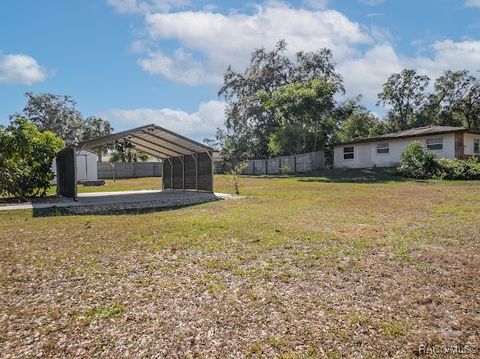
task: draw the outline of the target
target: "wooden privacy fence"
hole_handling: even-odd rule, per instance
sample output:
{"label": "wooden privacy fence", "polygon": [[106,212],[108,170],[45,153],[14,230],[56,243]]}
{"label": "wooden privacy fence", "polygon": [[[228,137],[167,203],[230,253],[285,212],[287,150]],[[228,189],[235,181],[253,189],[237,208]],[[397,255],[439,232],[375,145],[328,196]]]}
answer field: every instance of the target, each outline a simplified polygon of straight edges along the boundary
{"label": "wooden privacy fence", "polygon": [[246,166],[242,173],[246,175],[260,175],[271,174],[296,173],[301,173],[310,172],[324,167],[324,154],[323,150],[318,152],[315,152],[274,158],[249,160],[245,161]]}
{"label": "wooden privacy fence", "polygon": [[125,178],[154,177],[162,177],[162,164],[159,162],[120,162],[116,163],[102,162],[98,162],[97,166],[98,176],[99,179],[111,179],[115,177],[116,179]]}

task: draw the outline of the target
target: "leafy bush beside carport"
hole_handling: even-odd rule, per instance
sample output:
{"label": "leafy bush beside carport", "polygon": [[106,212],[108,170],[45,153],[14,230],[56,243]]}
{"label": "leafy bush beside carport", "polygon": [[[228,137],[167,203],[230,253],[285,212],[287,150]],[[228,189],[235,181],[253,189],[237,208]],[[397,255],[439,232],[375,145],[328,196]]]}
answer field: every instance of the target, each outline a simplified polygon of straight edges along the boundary
{"label": "leafy bush beside carport", "polygon": [[14,197],[22,200],[26,197],[39,196],[44,196],[49,188],[54,177],[54,173],[51,170],[51,166],[56,154],[63,146],[63,141],[51,131],[40,132],[35,124],[23,118],[16,118],[5,128],[0,128],[0,196],[7,197]]}

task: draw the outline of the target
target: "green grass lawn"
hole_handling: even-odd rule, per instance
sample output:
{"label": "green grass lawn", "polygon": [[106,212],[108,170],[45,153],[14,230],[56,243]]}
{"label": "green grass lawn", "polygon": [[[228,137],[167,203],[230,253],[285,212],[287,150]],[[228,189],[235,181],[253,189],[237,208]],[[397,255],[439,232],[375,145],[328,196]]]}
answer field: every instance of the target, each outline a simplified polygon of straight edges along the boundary
{"label": "green grass lawn", "polygon": [[[0,346],[3,354],[14,356],[121,357],[127,356],[188,357],[281,357],[286,358],[413,357],[421,345],[452,347],[458,345],[480,349],[480,182],[424,182],[404,180],[384,171],[326,171],[303,177],[242,177],[240,184],[244,199],[219,201],[176,210],[140,214],[33,217],[31,211],[0,212]],[[105,187],[85,187],[80,190],[158,189],[159,178],[109,181]],[[227,177],[215,176],[216,192],[232,192],[232,187]]]}
{"label": "green grass lawn", "polygon": [[[122,191],[145,190],[157,190],[162,188],[162,177],[149,177],[147,178],[119,179],[115,180],[105,180],[105,185],[101,186],[88,186],[78,185],[77,189],[79,193],[98,192],[109,192]],[[52,195],[56,193],[56,186],[52,186],[48,192],[49,195]]]}

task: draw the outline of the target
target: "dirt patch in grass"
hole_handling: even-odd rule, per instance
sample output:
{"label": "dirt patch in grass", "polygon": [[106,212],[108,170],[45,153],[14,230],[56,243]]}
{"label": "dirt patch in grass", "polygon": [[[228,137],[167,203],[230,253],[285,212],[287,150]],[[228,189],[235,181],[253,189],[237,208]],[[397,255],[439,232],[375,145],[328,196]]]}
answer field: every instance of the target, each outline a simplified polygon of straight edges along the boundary
{"label": "dirt patch in grass", "polygon": [[[239,201],[222,201],[171,211],[133,215],[48,217],[33,218],[28,211],[0,213],[0,348],[6,357],[43,355],[47,356],[168,357],[281,357],[285,358],[348,357],[410,357],[418,355],[420,346],[480,348],[480,286],[478,275],[480,264],[480,184],[473,182],[460,183],[396,181],[337,183],[290,177],[286,178],[242,178],[240,190],[247,197]],[[215,180],[218,192],[229,192],[230,184],[219,175]],[[476,357],[471,353],[461,357]]]}

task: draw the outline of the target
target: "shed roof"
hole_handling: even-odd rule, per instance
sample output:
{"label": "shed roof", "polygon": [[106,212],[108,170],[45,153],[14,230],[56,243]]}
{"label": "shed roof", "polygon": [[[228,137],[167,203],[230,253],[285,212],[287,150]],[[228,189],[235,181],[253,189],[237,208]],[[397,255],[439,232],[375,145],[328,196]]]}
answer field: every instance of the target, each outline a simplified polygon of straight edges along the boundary
{"label": "shed roof", "polygon": [[426,136],[447,133],[465,132],[472,133],[479,133],[478,131],[470,130],[462,127],[442,126],[429,126],[427,127],[423,127],[415,128],[403,131],[365,138],[358,138],[347,142],[337,143],[334,145],[343,145],[360,143],[373,142],[396,139],[416,137]]}
{"label": "shed roof", "polygon": [[213,150],[205,145],[154,124],[150,124],[129,130],[80,142],[76,146],[78,150],[93,149],[103,145],[117,142],[130,142],[134,148],[153,156],[163,159],[195,153],[209,152]]}

